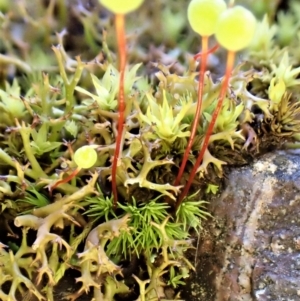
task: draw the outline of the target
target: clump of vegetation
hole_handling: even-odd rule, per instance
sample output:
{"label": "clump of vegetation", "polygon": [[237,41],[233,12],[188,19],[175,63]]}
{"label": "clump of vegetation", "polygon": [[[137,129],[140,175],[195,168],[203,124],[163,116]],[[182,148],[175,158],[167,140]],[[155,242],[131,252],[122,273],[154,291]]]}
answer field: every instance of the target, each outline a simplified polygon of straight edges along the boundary
{"label": "clump of vegetation", "polygon": [[[201,220],[210,217],[205,200],[211,192],[215,194],[224,174],[224,165],[231,166],[246,164],[259,154],[284,146],[299,147],[300,131],[299,78],[299,34],[292,40],[284,39],[282,30],[299,29],[299,5],[292,0],[287,16],[296,23],[285,23],[283,15],[276,24],[267,15],[257,22],[251,11],[232,2],[226,3],[222,0],[162,1],[161,5],[154,1],[105,1],[67,4],[63,1],[22,1],[1,3],[0,26],[0,132],[0,216],[4,228],[0,235],[0,300],[54,300],[55,289],[68,270],[76,270],[79,289],[63,297],[72,301],[91,291],[95,300],[180,300],[181,289],[195,268],[186,257],[186,250],[193,248],[192,231],[201,235]],[[219,47],[209,48],[208,38],[214,34]],[[207,64],[209,58],[220,59],[220,68]],[[197,34],[201,35],[202,51],[194,56],[198,49]],[[228,51],[227,67],[221,60],[224,50]],[[271,16],[276,15],[275,6],[267,6]],[[210,20],[198,19],[198,9]],[[245,50],[237,60],[234,52]],[[126,21],[126,42],[124,15],[131,12]],[[198,79],[197,60],[201,65]]]}

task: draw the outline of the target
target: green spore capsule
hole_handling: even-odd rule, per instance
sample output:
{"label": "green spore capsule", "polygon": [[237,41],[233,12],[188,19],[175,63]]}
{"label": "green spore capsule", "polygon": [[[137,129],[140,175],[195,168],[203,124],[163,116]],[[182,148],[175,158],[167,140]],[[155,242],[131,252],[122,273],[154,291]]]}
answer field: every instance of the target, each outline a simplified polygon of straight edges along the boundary
{"label": "green spore capsule", "polygon": [[94,147],[95,146],[87,145],[85,146],[83,146],[76,150],[76,151],[74,154],[74,161],[78,167],[78,168],[82,168],[87,169],[91,167],[96,163],[97,159],[97,153]]}
{"label": "green spore capsule", "polygon": [[245,8],[241,6],[235,6],[223,12],[220,16],[218,20],[215,34],[217,40],[219,44],[228,50],[235,52],[247,47],[251,42],[254,36],[256,25],[256,20],[254,16],[250,11]]}
{"label": "green spore capsule", "polygon": [[99,0],[100,3],[105,7],[111,11],[116,14],[126,14],[133,11],[139,7],[143,2],[145,0]]}
{"label": "green spore capsule", "polygon": [[215,33],[216,27],[217,22],[220,15],[226,8],[226,4],[224,0],[192,0],[188,7],[188,19],[193,30],[202,36],[209,36]]}

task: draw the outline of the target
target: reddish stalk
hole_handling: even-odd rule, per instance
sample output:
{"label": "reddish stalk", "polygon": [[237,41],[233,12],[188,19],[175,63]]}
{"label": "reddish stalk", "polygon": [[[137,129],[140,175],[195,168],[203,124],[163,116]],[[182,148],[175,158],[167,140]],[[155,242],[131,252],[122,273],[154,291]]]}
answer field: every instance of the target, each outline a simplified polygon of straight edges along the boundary
{"label": "reddish stalk", "polygon": [[194,56],[194,60],[197,60],[204,56],[205,53],[208,57],[208,55],[214,53],[220,46],[221,45],[217,44],[216,45],[209,49],[205,52],[202,51],[200,52],[195,55]]}
{"label": "reddish stalk", "polygon": [[124,116],[125,108],[124,82],[125,75],[126,59],[126,52],[125,29],[125,18],[123,14],[116,14],[115,19],[116,32],[117,36],[117,41],[119,56],[119,72],[120,76],[119,83],[118,106],[119,112],[119,117],[118,121],[116,142],[115,151],[113,159],[112,168],[112,190],[114,199],[113,204],[114,209],[118,208],[117,207],[118,196],[117,193],[117,184],[116,180],[117,168],[120,151],[125,118]]}
{"label": "reddish stalk", "polygon": [[195,164],[192,170],[188,181],[178,199],[176,204],[175,211],[176,212],[189,190],[198,168],[203,159],[204,154],[208,146],[210,137],[212,133],[219,113],[222,107],[223,101],[226,95],[227,90],[232,70],[234,65],[235,55],[235,51],[229,51],[228,54],[225,74],[216,108],[212,116],[212,119],[207,130],[202,147]]}
{"label": "reddish stalk", "polygon": [[[202,60],[200,67],[200,70],[198,86],[198,97],[196,111],[194,119],[191,130],[190,138],[186,147],[181,165],[177,176],[174,183],[174,187],[178,185],[180,181],[185,168],[189,153],[192,147],[196,133],[198,123],[200,118],[201,112],[203,93],[204,83],[204,79],[207,62],[207,58],[209,53],[208,50],[208,41],[209,37],[207,36],[203,36],[202,39],[202,50],[201,54]],[[198,53],[197,58],[201,57]]]}
{"label": "reddish stalk", "polygon": [[54,185],[49,187],[49,192],[51,197],[52,196],[52,192],[55,188],[64,183],[66,183],[73,179],[79,172],[82,169],[80,168],[76,168],[72,173],[65,178],[56,182]]}

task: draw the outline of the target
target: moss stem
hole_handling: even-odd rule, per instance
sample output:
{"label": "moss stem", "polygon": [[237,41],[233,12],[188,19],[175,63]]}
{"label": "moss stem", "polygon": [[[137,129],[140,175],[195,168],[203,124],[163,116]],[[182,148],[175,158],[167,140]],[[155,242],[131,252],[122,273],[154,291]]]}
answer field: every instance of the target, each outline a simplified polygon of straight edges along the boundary
{"label": "moss stem", "polygon": [[126,52],[125,29],[125,18],[123,14],[116,14],[115,21],[117,35],[117,39],[119,54],[119,70],[120,74],[119,85],[119,92],[118,96],[119,112],[118,128],[117,133],[115,151],[112,166],[112,188],[114,199],[113,205],[116,210],[118,198],[117,193],[117,181],[116,183],[117,168],[121,145],[122,136],[124,125],[125,98],[124,91],[124,82],[126,62]]}
{"label": "moss stem", "polygon": [[226,69],[223,83],[221,89],[219,99],[216,108],[213,113],[212,118],[206,133],[205,136],[200,153],[192,170],[188,181],[178,199],[175,210],[177,211],[184,198],[187,194],[194,178],[198,168],[202,160],[209,143],[210,137],[212,133],[219,113],[223,103],[224,98],[225,98],[231,74],[234,64],[235,56],[235,52],[229,50],[228,54],[227,59]]}
{"label": "moss stem", "polygon": [[201,65],[200,68],[200,72],[198,86],[198,97],[196,111],[194,119],[191,130],[190,138],[186,147],[181,165],[176,179],[174,183],[174,187],[178,185],[182,177],[188,158],[188,156],[193,144],[197,128],[197,126],[199,122],[201,112],[203,93],[204,83],[204,79],[207,62],[208,52],[207,54],[208,46],[208,41],[209,37],[207,36],[203,36],[202,39],[202,52],[203,52]]}

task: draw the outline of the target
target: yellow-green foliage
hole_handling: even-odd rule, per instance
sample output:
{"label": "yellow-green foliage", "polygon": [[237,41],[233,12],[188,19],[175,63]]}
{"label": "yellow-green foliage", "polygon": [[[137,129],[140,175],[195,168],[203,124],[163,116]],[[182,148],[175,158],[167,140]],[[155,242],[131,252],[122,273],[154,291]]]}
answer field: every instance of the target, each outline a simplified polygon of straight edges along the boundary
{"label": "yellow-green foliage", "polygon": [[[78,291],[68,296],[72,301],[92,288],[95,300],[114,300],[116,294],[143,300],[161,300],[167,298],[164,288],[172,286],[175,292],[172,299],[179,300],[179,286],[185,281],[193,267],[185,257],[185,251],[192,246],[189,229],[193,228],[201,234],[201,220],[209,216],[201,196],[207,193],[217,193],[224,166],[246,164],[248,159],[274,146],[300,139],[299,71],[300,59],[299,5],[294,0],[286,15],[279,14],[279,23],[275,24],[272,18],[265,17],[259,21],[252,44],[240,55],[229,82],[229,87],[193,186],[194,191],[200,192],[186,198],[175,213],[174,206],[202,146],[204,137],[216,106],[222,82],[223,48],[211,58],[219,61],[205,74],[201,117],[197,125],[196,135],[181,183],[175,186],[173,184],[187,144],[195,114],[198,82],[197,63],[189,54],[199,52],[194,33],[187,19],[188,1],[145,1],[136,14],[132,13],[127,17],[128,64],[125,74],[125,122],[121,140],[122,150],[117,162],[116,180],[119,196],[118,210],[114,211],[111,187],[112,160],[114,156],[118,122],[118,97],[120,77],[112,14],[97,3],[91,9],[84,0],[81,4],[65,1],[0,1],[0,218],[5,226],[1,231],[0,254],[0,300],[14,300],[26,290],[34,294],[25,296],[29,301],[34,296],[39,300],[53,300],[53,290],[67,270],[76,269],[81,273],[77,280],[81,285]],[[198,33],[206,35],[216,32],[221,44],[232,51],[245,47],[249,43],[248,28],[252,33],[255,20],[242,10],[248,24],[241,45],[234,35],[227,38],[224,26],[207,31],[206,22]],[[111,1],[99,1],[114,13],[127,13],[140,5],[142,1]],[[241,8],[236,7],[234,22],[229,24],[238,33]],[[127,261],[136,260],[137,267],[129,276],[125,275]],[[198,26],[197,12],[191,4],[189,13],[193,27]],[[225,18],[235,8],[230,8],[219,14]],[[293,39],[285,33],[293,26]],[[173,32],[168,35],[165,30],[171,27]],[[175,26],[174,15],[180,19]],[[21,241],[16,238],[16,233],[21,236]]]}

